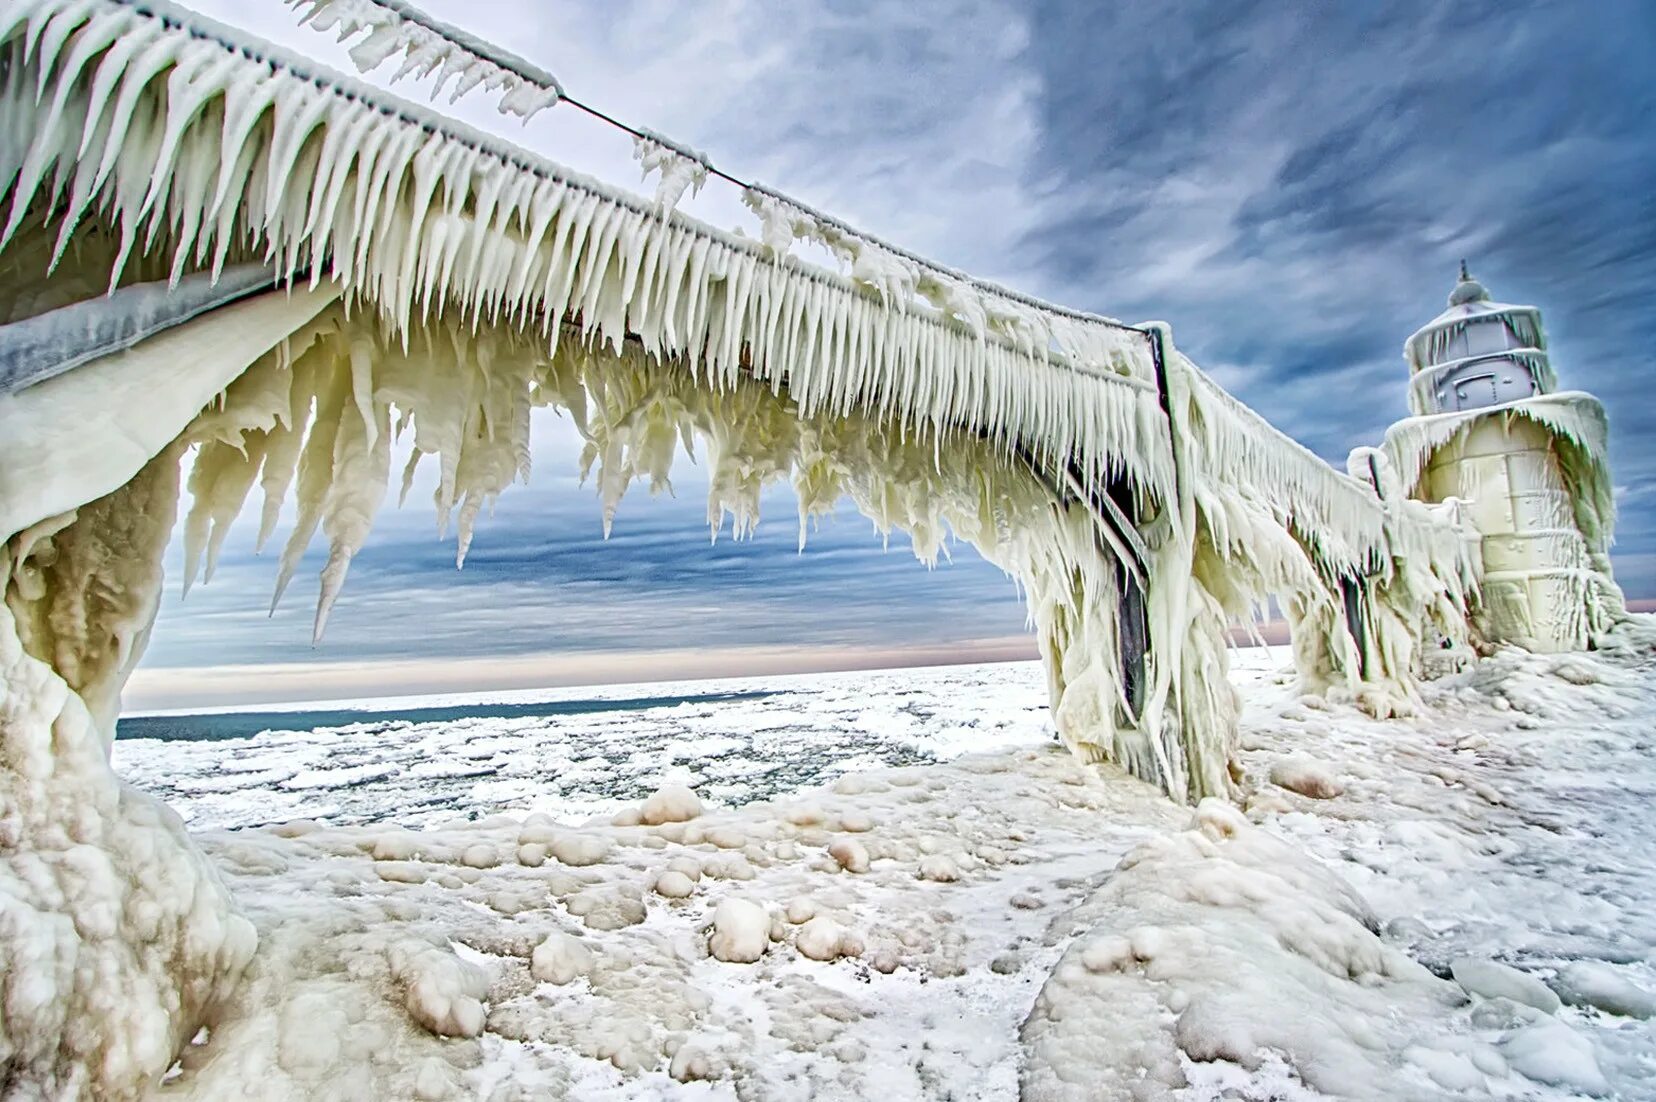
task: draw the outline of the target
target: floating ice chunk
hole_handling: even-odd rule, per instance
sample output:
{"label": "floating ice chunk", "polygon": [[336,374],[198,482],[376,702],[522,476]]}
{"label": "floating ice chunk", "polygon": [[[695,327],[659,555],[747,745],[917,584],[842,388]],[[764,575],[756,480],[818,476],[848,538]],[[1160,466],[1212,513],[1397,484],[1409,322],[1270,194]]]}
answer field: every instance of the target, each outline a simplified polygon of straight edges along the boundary
{"label": "floating ice chunk", "polygon": [[414,1084],[415,1098],[421,1102],[440,1102],[460,1096],[454,1072],[446,1061],[436,1057],[429,1057],[420,1063]]}
{"label": "floating ice chunk", "polygon": [[556,825],[549,817],[541,813],[534,813],[527,818],[520,830],[518,840],[520,844],[535,844],[550,845],[558,836]]}
{"label": "floating ice chunk", "polygon": [[466,848],[461,857],[461,863],[470,868],[481,869],[493,868],[500,864],[500,857],[495,846],[485,843],[478,843]]}
{"label": "floating ice chunk", "polygon": [[1500,1051],[1512,1069],[1534,1081],[1596,1096],[1609,1093],[1609,1087],[1601,1069],[1591,1041],[1557,1019],[1548,1018],[1518,1030],[1501,1042]]}
{"label": "floating ice chunk", "polygon": [[386,954],[393,978],[404,987],[406,1009],[416,1022],[434,1034],[453,1037],[475,1037],[482,1033],[486,1017],[482,1000],[488,989],[489,977],[479,966],[463,960],[452,951],[415,939],[406,939],[389,947]]}
{"label": "floating ice chunk", "polygon": [[684,1043],[673,1055],[669,1068],[669,1075],[676,1081],[685,1083],[713,1079],[718,1074],[714,1062],[705,1051],[698,1046]]}
{"label": "floating ice chunk", "polygon": [[742,849],[748,842],[748,837],[739,827],[727,824],[714,827],[707,830],[704,835],[705,841],[721,849],[730,850]]}
{"label": "floating ice chunk", "polygon": [[667,870],[681,873],[693,882],[699,881],[703,874],[703,868],[700,860],[692,856],[679,856],[668,862]]}
{"label": "floating ice chunk", "polygon": [[669,869],[662,872],[655,880],[653,890],[664,898],[681,899],[689,897],[695,891],[695,883],[681,871]]}
{"label": "floating ice chunk", "polygon": [[595,963],[594,955],[582,939],[561,932],[553,932],[537,945],[531,954],[530,971],[535,980],[561,985],[569,984],[579,977],[590,975]]}
{"label": "floating ice chunk", "polygon": [[842,813],[839,817],[839,829],[848,833],[864,833],[873,829],[874,823],[871,817],[863,812],[853,810]]}
{"label": "floating ice chunk", "polygon": [[952,858],[943,854],[933,854],[922,858],[918,867],[918,878],[930,881],[944,883],[957,881],[960,875],[958,867]]}
{"label": "floating ice chunk", "polygon": [[1538,979],[1511,967],[1497,962],[1470,958],[1457,958],[1451,962],[1450,969],[1455,980],[1470,993],[1488,998],[1506,998],[1549,1014],[1555,1013],[1561,1005],[1559,996]]}
{"label": "floating ice chunk", "polygon": [[1631,982],[1614,966],[1598,961],[1581,960],[1568,963],[1561,970],[1551,985],[1564,1002],[1577,1007],[1591,1006],[1611,1014],[1644,1019],[1656,1017],[1656,996]]}
{"label": "floating ice chunk", "polygon": [[375,861],[406,861],[412,858],[419,852],[420,838],[412,832],[399,830],[381,835],[374,840],[371,853]]}
{"label": "floating ice chunk", "polygon": [[832,961],[842,957],[859,955],[862,950],[862,943],[860,939],[826,916],[818,915],[805,923],[796,935],[795,944],[801,954],[811,959],[821,961]]}
{"label": "floating ice chunk", "polygon": [[756,874],[752,865],[743,854],[737,853],[717,854],[707,859],[702,868],[703,873],[710,878],[745,881],[754,879]]}
{"label": "floating ice chunk", "polygon": [[557,837],[549,847],[550,854],[563,864],[573,866],[588,866],[600,863],[608,856],[611,846],[609,840],[598,835],[577,833],[566,833]]}
{"label": "floating ice chunk", "polygon": [[1405,1050],[1403,1059],[1424,1071],[1432,1081],[1445,1090],[1457,1092],[1476,1091],[1485,1086],[1484,1073],[1474,1060],[1461,1053],[1418,1045]]}
{"label": "floating ice chunk", "polygon": [[786,821],[794,826],[805,827],[822,825],[826,818],[826,814],[820,806],[814,803],[804,802],[790,806],[785,814]]}
{"label": "floating ice chunk", "polygon": [[768,948],[770,937],[770,919],[765,909],[752,901],[738,898],[728,898],[719,903],[714,913],[709,948],[713,956],[722,961],[734,963],[752,963],[758,961]]}
{"label": "floating ice chunk", "polygon": [[636,886],[607,884],[591,888],[571,896],[565,903],[570,913],[578,916],[590,930],[616,930],[643,922],[647,912],[641,891]]}

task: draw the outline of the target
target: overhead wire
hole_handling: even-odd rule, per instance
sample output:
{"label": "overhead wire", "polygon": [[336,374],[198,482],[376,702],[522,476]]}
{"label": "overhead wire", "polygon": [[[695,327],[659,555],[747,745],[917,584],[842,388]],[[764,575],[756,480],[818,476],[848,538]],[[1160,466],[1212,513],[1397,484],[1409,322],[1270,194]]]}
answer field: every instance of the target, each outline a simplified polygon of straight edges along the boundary
{"label": "overhead wire", "polygon": [[[620,130],[641,141],[652,142],[700,165],[708,173],[742,190],[784,204],[838,232],[859,239],[933,273],[991,295],[1057,316],[1146,335],[1148,330],[1112,318],[1056,304],[974,276],[931,259],[865,231],[774,188],[736,176],[717,167],[706,154],[668,136],[629,123],[569,93],[555,75],[549,71],[478,36],[432,16],[406,0],[352,0],[357,5],[372,5],[434,34],[460,50],[553,94],[549,107],[563,102],[599,121]],[[302,17],[303,22],[341,0],[285,0],[295,8],[310,4],[313,16]]]}

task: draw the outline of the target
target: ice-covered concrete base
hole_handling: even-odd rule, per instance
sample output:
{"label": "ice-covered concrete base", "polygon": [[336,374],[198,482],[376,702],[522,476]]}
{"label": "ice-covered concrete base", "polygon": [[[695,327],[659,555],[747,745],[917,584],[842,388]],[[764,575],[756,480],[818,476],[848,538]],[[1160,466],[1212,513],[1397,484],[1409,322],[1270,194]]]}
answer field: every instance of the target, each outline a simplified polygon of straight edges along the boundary
{"label": "ice-covered concrete base", "polygon": [[113,496],[18,536],[0,547],[0,914],[0,1094],[20,1099],[135,1099],[164,1074],[185,1042],[211,1021],[256,948],[255,929],[236,913],[225,887],[171,809],[116,777],[106,758],[118,686],[149,628],[158,580],[152,545],[170,530],[177,494],[177,456],[172,451]]}

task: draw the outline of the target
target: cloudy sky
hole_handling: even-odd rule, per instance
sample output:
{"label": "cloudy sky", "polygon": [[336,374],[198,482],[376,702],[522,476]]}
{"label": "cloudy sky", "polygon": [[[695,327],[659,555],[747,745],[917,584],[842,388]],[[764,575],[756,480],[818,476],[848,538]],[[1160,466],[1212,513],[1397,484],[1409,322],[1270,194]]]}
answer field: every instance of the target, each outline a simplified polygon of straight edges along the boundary
{"label": "cloudy sky", "polygon": [[[1597,392],[1610,410],[1622,518],[1616,568],[1631,597],[1656,597],[1656,426],[1647,325],[1656,279],[1656,8],[1643,0],[1289,5],[1244,2],[1100,5],[1082,0],[917,4],[646,0],[429,0],[425,8],[547,66],[581,99],[705,150],[721,168],[769,184],[942,261],[1067,304],[1127,319],[1171,321],[1179,346],[1242,398],[1334,463],[1405,413],[1402,339],[1440,310],[1462,256],[1499,299],[1542,306],[1562,384]],[[303,580],[273,621],[264,616],[273,565],[235,537],[220,578],[182,603],[169,593],[136,703],[304,694],[332,672],[327,693],[446,688],[495,667],[503,684],[657,676],[1022,652],[1023,609],[1012,584],[965,549],[931,573],[848,510],[799,556],[790,500],[777,492],[755,542],[709,545],[696,474],[681,472],[676,500],[628,499],[609,544],[600,542],[597,503],[573,482],[575,444],[553,418],[538,423],[536,483],[508,493],[457,575],[424,507],[385,516],[354,568],[323,647],[311,650]],[[482,96],[456,112],[555,159],[621,184],[636,181],[628,139],[562,107],[524,127],[501,121]],[[193,0],[192,6],[344,69],[343,52],[272,2]],[[733,190],[713,184],[688,209],[722,226],[749,225]]]}

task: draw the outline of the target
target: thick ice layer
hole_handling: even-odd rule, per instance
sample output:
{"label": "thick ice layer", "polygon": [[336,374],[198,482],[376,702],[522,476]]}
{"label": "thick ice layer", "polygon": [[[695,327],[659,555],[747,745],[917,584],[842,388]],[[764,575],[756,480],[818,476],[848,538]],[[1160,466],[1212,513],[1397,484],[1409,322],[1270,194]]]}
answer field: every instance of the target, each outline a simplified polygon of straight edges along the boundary
{"label": "thick ice layer", "polygon": [[1608,461],[1608,426],[1603,408],[1590,394],[1567,392],[1536,396],[1489,409],[1408,418],[1389,428],[1384,448],[1404,492],[1427,498],[1457,495],[1483,531],[1487,576],[1480,625],[1491,637],[1549,651],[1583,649],[1618,622],[1625,612],[1623,597],[1613,578],[1608,552],[1613,538],[1615,506]]}
{"label": "thick ice layer", "polygon": [[[1427,717],[1381,724],[1350,705],[1300,700],[1291,674],[1244,655],[1246,818],[1218,804],[1179,809],[1144,785],[1050,749],[983,755],[923,768],[869,770],[732,811],[709,802],[689,820],[642,826],[642,794],[613,816],[578,822],[531,814],[462,819],[490,803],[457,793],[454,821],[429,830],[301,824],[203,837],[262,933],[254,979],[159,1097],[294,1097],[336,1082],[361,1093],[503,1100],[568,1092],[578,1097],[1016,1097],[1032,1097],[1317,1097],[1575,1099],[1606,1088],[1637,1098],[1656,1023],[1626,1013],[1648,1005],[1656,977],[1643,951],[1656,927],[1656,868],[1642,839],[1651,792],[1649,642],[1606,657],[1542,659],[1510,653],[1423,692]],[[767,942],[755,961],[721,961],[713,948],[719,905],[738,898],[767,913]],[[1558,992],[1566,1004],[1551,1014],[1500,997],[1472,973],[1505,967]],[[1343,791],[1316,799],[1272,783],[1273,765],[1312,752]],[[766,701],[779,721],[860,679],[827,674]],[[876,706],[914,699],[899,685],[873,685]],[[954,673],[971,694],[981,671]]]}
{"label": "thick ice layer", "polygon": [[116,493],[0,546],[0,908],[0,1068],[6,1094],[21,1097],[132,1099],[166,1070],[180,1047],[215,1015],[253,954],[256,937],[173,811],[115,777],[106,763],[119,686],[143,647],[159,596],[158,553],[171,529],[177,502],[177,451],[171,448]]}

